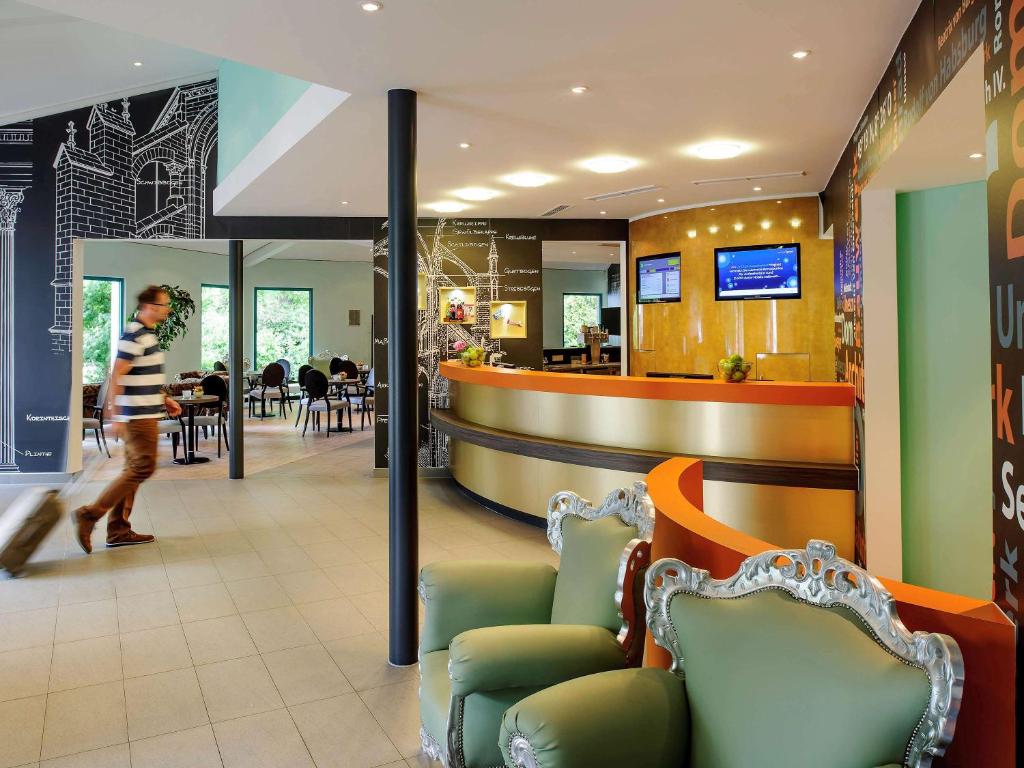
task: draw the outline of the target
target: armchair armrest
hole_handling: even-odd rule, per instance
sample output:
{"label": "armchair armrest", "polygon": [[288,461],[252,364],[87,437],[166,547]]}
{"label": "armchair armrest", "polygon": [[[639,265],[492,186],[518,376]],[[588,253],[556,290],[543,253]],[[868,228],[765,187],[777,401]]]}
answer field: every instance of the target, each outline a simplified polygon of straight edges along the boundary
{"label": "armchair armrest", "polygon": [[449,667],[452,695],[464,696],[477,692],[552,685],[587,675],[626,667],[625,651],[610,631],[602,627],[579,625],[541,624],[486,627],[463,632],[451,641]]}
{"label": "armchair armrest", "polygon": [[689,714],[684,682],[669,672],[654,667],[613,671],[581,678],[551,687],[525,698],[507,710],[503,717],[499,741],[507,765],[522,768],[620,768],[629,764],[649,768],[679,768],[686,765],[689,747]]}
{"label": "armchair armrest", "polygon": [[421,653],[447,649],[455,636],[470,629],[509,624],[546,624],[550,622],[556,573],[552,566],[543,563],[475,561],[450,561],[433,563],[421,569],[419,591],[426,610],[421,642]]}

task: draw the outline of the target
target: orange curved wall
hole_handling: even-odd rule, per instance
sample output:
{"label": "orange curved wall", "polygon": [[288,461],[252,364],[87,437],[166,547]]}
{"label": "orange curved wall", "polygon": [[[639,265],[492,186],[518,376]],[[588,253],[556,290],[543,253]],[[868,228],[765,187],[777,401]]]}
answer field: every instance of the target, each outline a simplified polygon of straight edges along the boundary
{"label": "orange curved wall", "polygon": [[[963,699],[953,742],[944,757],[934,765],[968,768],[1012,768],[1015,764],[1014,696],[1015,668],[1015,627],[993,603],[927,589],[885,579],[880,580],[896,599],[899,616],[911,630],[942,632],[955,638],[962,650],[965,668]],[[701,461],[676,457],[656,467],[646,477],[657,514],[651,561],[671,556],[708,571],[717,579],[732,575],[746,557],[780,547],[743,534],[703,514],[703,474]],[[669,667],[669,655],[648,637],[646,665]]]}

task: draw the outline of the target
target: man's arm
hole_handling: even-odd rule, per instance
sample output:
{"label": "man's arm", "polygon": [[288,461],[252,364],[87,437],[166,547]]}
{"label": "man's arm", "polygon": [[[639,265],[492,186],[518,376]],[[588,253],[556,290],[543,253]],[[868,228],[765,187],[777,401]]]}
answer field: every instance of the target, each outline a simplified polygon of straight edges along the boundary
{"label": "man's arm", "polygon": [[113,368],[107,389],[106,412],[110,415],[111,420],[116,422],[119,414],[119,408],[116,403],[119,395],[123,392],[123,386],[120,382],[121,377],[129,372],[133,366],[132,360],[119,357],[115,359]]}

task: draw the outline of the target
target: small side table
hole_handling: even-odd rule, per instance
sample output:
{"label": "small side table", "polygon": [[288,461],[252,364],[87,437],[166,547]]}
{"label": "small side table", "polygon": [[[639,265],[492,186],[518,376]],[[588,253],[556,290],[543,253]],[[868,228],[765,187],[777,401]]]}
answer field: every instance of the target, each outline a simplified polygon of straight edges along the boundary
{"label": "small side table", "polygon": [[183,458],[175,459],[175,463],[186,465],[197,463],[205,463],[209,461],[208,457],[195,457],[196,431],[194,420],[196,409],[219,403],[219,398],[213,395],[204,395],[197,397],[188,397],[178,396],[170,398],[181,405],[188,412],[185,454]]}

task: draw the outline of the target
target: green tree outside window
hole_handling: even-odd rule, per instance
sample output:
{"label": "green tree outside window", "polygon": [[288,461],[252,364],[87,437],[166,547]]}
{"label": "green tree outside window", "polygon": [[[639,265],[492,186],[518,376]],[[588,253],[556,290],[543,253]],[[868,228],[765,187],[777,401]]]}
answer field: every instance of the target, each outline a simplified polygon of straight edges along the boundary
{"label": "green tree outside window", "polygon": [[293,370],[306,361],[312,352],[312,291],[308,289],[257,288],[255,295],[255,355],[257,368],[262,368],[282,357],[292,363]]}
{"label": "green tree outside window", "polygon": [[601,294],[594,294],[565,293],[563,297],[563,347],[574,347],[579,345],[578,336],[583,325],[591,326],[600,324]]}
{"label": "green tree outside window", "polygon": [[215,362],[227,360],[228,351],[229,317],[229,292],[226,286],[202,284],[201,291],[200,317],[201,323],[201,366],[203,370],[213,370]]}
{"label": "green tree outside window", "polygon": [[123,283],[120,279],[86,277],[83,282],[83,353],[82,382],[88,384],[103,383],[111,367],[111,352],[122,330],[121,311]]}

